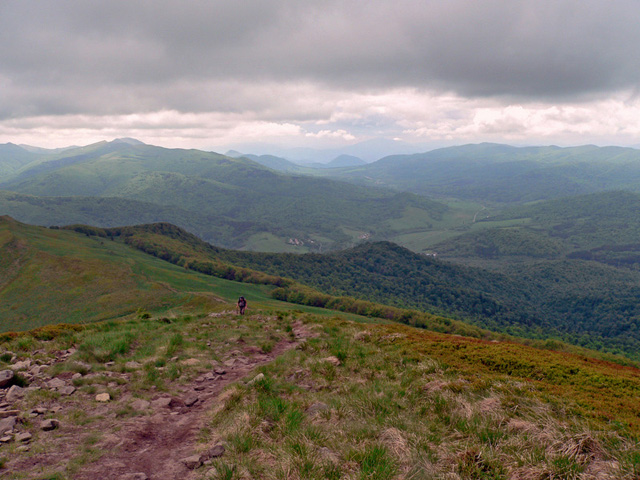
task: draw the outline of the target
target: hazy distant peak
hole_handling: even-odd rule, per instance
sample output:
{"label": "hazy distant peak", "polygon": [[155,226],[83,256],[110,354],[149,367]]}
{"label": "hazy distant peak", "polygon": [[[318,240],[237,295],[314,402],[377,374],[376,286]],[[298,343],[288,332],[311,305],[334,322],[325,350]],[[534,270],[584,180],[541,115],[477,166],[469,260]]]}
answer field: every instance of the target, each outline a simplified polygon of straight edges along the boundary
{"label": "hazy distant peak", "polygon": [[245,156],[244,154],[236,150],[228,150],[224,155],[228,157],[235,158],[237,158]]}
{"label": "hazy distant peak", "polygon": [[357,156],[345,154],[341,154],[335,158],[325,166],[330,167],[345,167],[365,165],[367,162]]}
{"label": "hazy distant peak", "polygon": [[133,138],[127,137],[122,137],[124,138],[119,138],[115,139],[111,142],[109,143],[122,143],[132,145],[145,145],[145,143]]}

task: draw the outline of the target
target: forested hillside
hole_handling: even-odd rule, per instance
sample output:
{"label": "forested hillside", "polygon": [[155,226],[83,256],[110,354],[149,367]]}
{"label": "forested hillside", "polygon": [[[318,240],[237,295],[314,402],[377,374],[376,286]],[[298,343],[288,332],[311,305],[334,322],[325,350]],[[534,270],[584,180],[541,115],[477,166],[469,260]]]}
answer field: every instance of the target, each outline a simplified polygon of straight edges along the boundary
{"label": "forested hillside", "polygon": [[[175,263],[207,272],[206,259],[215,263],[214,269],[221,272],[233,270],[233,266],[247,267],[274,275],[288,277],[331,295],[347,295],[367,300],[461,318],[483,327],[524,337],[544,339],[555,338],[586,347],[625,355],[639,360],[640,333],[640,273],[591,262],[577,260],[541,261],[499,272],[453,264],[415,253],[388,242],[366,244],[332,254],[270,254],[226,250],[209,245],[179,229],[165,225],[106,230],[101,235],[123,236],[131,245]],[[302,291],[290,297],[283,293],[285,299],[322,307],[323,301],[311,291],[307,299]]]}

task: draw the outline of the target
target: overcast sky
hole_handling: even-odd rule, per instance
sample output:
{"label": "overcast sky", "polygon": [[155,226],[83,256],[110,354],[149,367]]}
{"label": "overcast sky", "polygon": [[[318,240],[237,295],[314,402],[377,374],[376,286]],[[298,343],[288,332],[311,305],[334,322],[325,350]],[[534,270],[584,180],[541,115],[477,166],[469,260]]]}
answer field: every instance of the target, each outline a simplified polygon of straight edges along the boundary
{"label": "overcast sky", "polygon": [[334,147],[380,137],[434,146],[489,141],[516,144],[640,144],[640,3],[636,0],[480,0],[308,1],[304,0],[100,1],[4,1],[0,1],[0,141],[51,147],[83,144],[127,136],[157,145],[222,150],[233,145],[263,142],[286,146]]}

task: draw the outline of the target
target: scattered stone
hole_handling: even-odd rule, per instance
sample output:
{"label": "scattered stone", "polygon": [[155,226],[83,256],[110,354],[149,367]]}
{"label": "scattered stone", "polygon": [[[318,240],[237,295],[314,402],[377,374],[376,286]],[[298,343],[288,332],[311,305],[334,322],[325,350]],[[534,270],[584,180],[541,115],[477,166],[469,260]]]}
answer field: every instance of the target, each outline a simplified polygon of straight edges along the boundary
{"label": "scattered stone", "polygon": [[205,390],[206,387],[203,385],[198,385],[193,388],[196,391],[201,391]]}
{"label": "scattered stone", "polygon": [[202,463],[200,459],[200,455],[192,455],[181,460],[181,461],[187,468],[191,470],[195,470],[196,469],[202,465]]}
{"label": "scattered stone", "polygon": [[329,407],[328,405],[322,402],[316,402],[314,403],[308,407],[306,411],[308,415],[312,416],[320,412],[328,409]]}
{"label": "scattered stone", "polygon": [[161,397],[151,402],[151,406],[154,408],[169,408],[171,404],[173,398],[169,397]]}
{"label": "scattered stone", "polygon": [[148,476],[144,473],[140,472],[136,473],[132,473],[126,474],[120,477],[121,479],[122,480],[148,480]]}
{"label": "scattered stone", "polygon": [[10,405],[6,402],[2,402],[1,404],[0,402],[0,409],[3,409],[8,407]]}
{"label": "scattered stone", "polygon": [[179,357],[177,356],[175,356],[171,358],[170,361],[170,362],[174,363],[178,361],[179,359]]}
{"label": "scattered stone", "polygon": [[58,389],[63,387],[67,385],[65,381],[61,379],[57,378],[53,378],[53,379],[47,382],[46,384],[48,388],[53,389]]}
{"label": "scattered stone", "polygon": [[8,391],[5,397],[5,399],[9,402],[13,402],[23,397],[25,392],[23,388],[16,385],[13,385]]}
{"label": "scattered stone", "polygon": [[0,388],[4,388],[8,386],[11,382],[14,377],[14,373],[13,370],[3,370],[1,371],[0,372]]}
{"label": "scattered stone", "polygon": [[44,431],[50,431],[56,429],[60,426],[60,422],[58,420],[54,419],[49,419],[42,422],[41,421],[40,428]]}
{"label": "scattered stone", "polygon": [[105,365],[107,367],[111,367],[115,365],[115,362],[113,361],[109,361],[111,362],[106,362]]}
{"label": "scattered stone", "polygon": [[129,361],[125,363],[125,368],[135,370],[141,368],[142,366],[139,362],[135,361]]}
{"label": "scattered stone", "polygon": [[85,362],[80,361],[76,361],[72,364],[74,365],[76,369],[77,369],[81,371],[77,373],[86,372],[84,373],[89,372],[92,370],[92,365]]}
{"label": "scattered stone", "polygon": [[58,413],[61,409],[62,411],[63,407],[59,405],[57,405],[52,407],[48,410],[52,413]]}
{"label": "scattered stone", "polygon": [[0,420],[0,434],[3,434],[7,432],[12,432],[14,427],[16,424],[17,420],[17,416],[10,416],[12,417],[7,417]]}
{"label": "scattered stone", "polygon": [[31,360],[27,359],[28,360],[20,361],[15,363],[10,367],[15,371],[20,370],[24,370],[28,369],[31,365]]}
{"label": "scattered stone", "polygon": [[199,397],[196,395],[189,395],[191,396],[187,396],[184,401],[185,406],[190,407],[194,405],[199,401]]}
{"label": "scattered stone", "polygon": [[77,389],[73,386],[66,386],[59,389],[60,394],[66,396],[72,395],[76,390]]}
{"label": "scattered stone", "polygon": [[206,472],[205,478],[217,478],[218,476],[218,470],[214,467],[213,467]]}
{"label": "scattered stone", "polygon": [[131,407],[135,410],[145,410],[149,408],[151,404],[149,401],[142,399],[136,399],[131,403]]}
{"label": "scattered stone", "polygon": [[226,374],[226,370],[224,368],[220,367],[216,367],[214,370],[214,373],[218,375],[222,375]]}
{"label": "scattered stone", "polygon": [[108,402],[112,399],[111,398],[109,393],[101,393],[96,395],[95,400],[99,402]]}
{"label": "scattered stone", "polygon": [[20,411],[18,410],[2,410],[4,411],[0,411],[0,418],[3,418],[15,416],[17,417],[19,415]]}
{"label": "scattered stone", "polygon": [[354,340],[361,341],[365,341],[369,340],[371,336],[371,332],[364,330],[363,331],[357,332],[354,336]]}
{"label": "scattered stone", "polygon": [[9,435],[1,437],[0,438],[0,443],[8,443],[12,441],[13,439],[13,437]]}
{"label": "scattered stone", "polygon": [[198,359],[194,358],[190,358],[190,359],[183,360],[181,363],[188,366],[195,366],[200,364],[200,362]]}
{"label": "scattered stone", "polygon": [[42,415],[46,413],[47,413],[47,409],[42,407],[37,407],[32,410],[33,413],[38,413],[36,414]]}
{"label": "scattered stone", "polygon": [[257,375],[251,380],[246,384],[248,385],[252,385],[259,381],[263,380],[265,377],[263,373],[260,373]]}
{"label": "scattered stone", "polygon": [[17,434],[15,437],[15,441],[18,442],[29,442],[32,438],[32,437],[31,433],[27,432],[22,432],[24,433]]}
{"label": "scattered stone", "polygon": [[76,380],[82,378],[82,374],[80,373],[75,373],[71,378],[72,380]]}
{"label": "scattered stone", "polygon": [[200,455],[199,459],[203,463],[213,458],[221,457],[225,452],[225,447],[221,444],[217,444]]}
{"label": "scattered stone", "polygon": [[340,360],[336,357],[334,356],[330,356],[321,360],[321,361],[329,363],[335,366],[340,366],[341,364]]}
{"label": "scattered stone", "polygon": [[223,362],[224,365],[228,367],[234,367],[232,366],[236,363],[236,359],[232,358]]}

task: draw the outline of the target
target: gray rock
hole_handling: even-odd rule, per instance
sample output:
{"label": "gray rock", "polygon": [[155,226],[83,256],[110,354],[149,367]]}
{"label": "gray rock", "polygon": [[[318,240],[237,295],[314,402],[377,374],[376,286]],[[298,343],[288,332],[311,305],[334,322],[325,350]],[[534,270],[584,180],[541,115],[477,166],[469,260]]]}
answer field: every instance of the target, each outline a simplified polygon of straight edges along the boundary
{"label": "gray rock", "polygon": [[57,378],[54,378],[46,383],[47,387],[51,389],[58,389],[63,387],[67,385],[65,381],[61,379]]}
{"label": "gray rock", "polygon": [[0,438],[0,443],[8,443],[12,441],[13,440],[13,436],[9,435],[1,437]]}
{"label": "gray rock", "polygon": [[248,385],[252,385],[259,381],[263,380],[265,377],[263,373],[260,373],[257,375],[251,380],[246,384]]}
{"label": "gray rock", "polygon": [[15,416],[10,416],[12,417],[7,417],[0,420],[0,434],[4,434],[7,432],[12,432],[15,426],[17,421],[17,417]]}
{"label": "gray rock", "polygon": [[13,385],[8,391],[5,397],[5,399],[9,402],[13,402],[23,397],[25,392],[23,388],[16,385]]}
{"label": "gray rock", "polygon": [[112,399],[111,398],[109,393],[101,393],[96,395],[95,400],[99,402],[108,402]]}
{"label": "gray rock", "polygon": [[200,456],[200,461],[204,463],[205,461],[222,456],[225,452],[225,448],[223,444],[218,444],[204,452]]}
{"label": "gray rock", "polygon": [[169,408],[173,399],[170,397],[161,397],[151,402],[151,406],[154,408]]}
{"label": "gray rock", "polygon": [[149,401],[142,399],[136,399],[131,403],[131,407],[135,410],[144,410],[148,409],[151,405]]}
{"label": "gray rock", "polygon": [[30,447],[26,445],[23,445],[16,448],[16,451],[21,453],[25,452],[29,452],[30,451]]}
{"label": "gray rock", "polygon": [[0,410],[0,418],[3,418],[15,416],[17,417],[19,415],[20,411],[18,410]]}
{"label": "gray rock", "polygon": [[68,396],[73,394],[76,390],[77,389],[73,386],[64,386],[66,387],[59,388],[58,391],[59,391],[61,395]]}
{"label": "gray rock", "polygon": [[4,388],[8,386],[11,382],[14,377],[14,373],[13,370],[3,370],[1,371],[0,372],[0,388]]}
{"label": "gray rock", "polygon": [[195,470],[196,469],[202,465],[202,461],[200,459],[200,455],[192,455],[181,460],[181,464],[182,462],[187,468],[191,470]]}
{"label": "gray rock", "polygon": [[190,395],[185,398],[184,401],[185,406],[190,407],[194,405],[198,402],[199,398],[197,395]]}
{"label": "gray rock", "polygon": [[218,375],[222,375],[226,374],[226,370],[224,368],[220,367],[216,367],[214,370],[214,373]]}
{"label": "gray rock", "polygon": [[43,431],[50,431],[56,429],[60,426],[60,422],[58,420],[54,419],[48,419],[41,422],[40,427]]}
{"label": "gray rock", "polygon": [[92,369],[92,365],[85,362],[80,361],[76,361],[72,364],[76,367],[76,369],[80,370],[84,372],[90,372]]}
{"label": "gray rock", "polygon": [[140,472],[136,473],[132,473],[126,474],[120,477],[121,479],[122,480],[148,480],[148,476],[144,473]]}
{"label": "gray rock", "polygon": [[142,366],[139,362],[133,361],[129,361],[125,363],[125,368],[129,369],[134,370],[141,368]]}
{"label": "gray rock", "polygon": [[16,442],[29,442],[32,438],[32,437],[31,433],[27,432],[22,432],[24,433],[17,434],[15,437]]}
{"label": "gray rock", "polygon": [[10,367],[15,371],[20,370],[24,370],[28,369],[31,365],[31,360],[27,359],[28,360],[20,361],[15,363]]}

